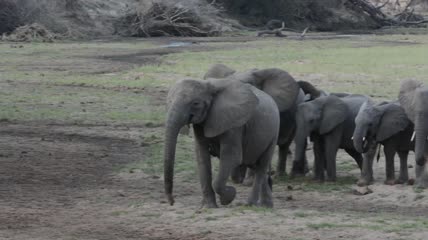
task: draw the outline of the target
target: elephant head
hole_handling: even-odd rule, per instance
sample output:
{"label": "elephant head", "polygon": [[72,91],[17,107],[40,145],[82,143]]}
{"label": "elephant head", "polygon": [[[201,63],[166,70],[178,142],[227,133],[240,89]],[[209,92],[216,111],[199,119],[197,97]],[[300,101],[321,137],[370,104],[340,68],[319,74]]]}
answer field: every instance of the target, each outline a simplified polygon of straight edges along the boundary
{"label": "elephant head", "polygon": [[211,78],[220,79],[225,78],[235,73],[236,71],[223,64],[215,64],[211,66],[204,76],[203,79],[206,79],[204,80]]}
{"label": "elephant head", "polygon": [[226,78],[233,81],[237,81],[250,84],[265,92],[273,98],[277,105],[280,112],[290,109],[294,105],[299,94],[300,89],[299,86],[293,77],[287,72],[278,68],[258,69],[254,69],[244,72],[236,72],[232,69],[222,64],[214,64],[205,75],[203,79],[216,78]]}
{"label": "elephant head", "polygon": [[244,125],[250,119],[258,104],[258,99],[251,89],[251,85],[225,80],[212,79],[207,81],[185,80],[178,82],[170,89],[167,99],[167,111],[164,154],[164,171],[165,191],[171,206],[174,202],[172,195],[173,181],[173,174],[177,139],[180,128],[188,124],[199,125],[203,127],[204,137],[209,138],[217,136],[230,129]]}
{"label": "elephant head", "polygon": [[374,106],[372,102],[366,101],[361,107],[355,119],[355,124],[356,126],[353,135],[353,142],[356,150],[361,153],[365,153],[369,150],[369,146],[371,146],[377,142],[381,142],[387,139],[401,131],[403,131],[410,123],[402,107],[396,103],[381,103]]}
{"label": "elephant head", "polygon": [[[297,126],[295,141],[296,142],[295,161],[297,163],[303,161],[304,157],[305,148],[304,148],[306,140],[312,133],[323,135],[328,133],[346,120],[349,111],[347,105],[339,98],[333,95],[329,96],[320,97],[312,101],[299,104],[296,116]],[[295,171],[299,171],[299,169],[294,169]]]}

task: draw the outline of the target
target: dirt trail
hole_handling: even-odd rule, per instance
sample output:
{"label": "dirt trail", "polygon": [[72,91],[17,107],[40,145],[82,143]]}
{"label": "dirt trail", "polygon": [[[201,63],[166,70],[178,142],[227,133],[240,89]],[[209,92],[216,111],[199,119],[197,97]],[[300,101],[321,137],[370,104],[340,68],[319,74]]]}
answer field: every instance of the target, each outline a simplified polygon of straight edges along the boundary
{"label": "dirt trail", "polygon": [[[238,206],[245,201],[249,188],[238,186],[239,198],[230,206],[211,211],[199,211],[200,192],[196,179],[186,183],[178,179],[175,186],[177,204],[171,207],[166,204],[163,194],[162,179],[158,176],[146,174],[142,172],[125,172],[118,169],[143,157],[145,149],[138,140],[138,136],[145,135],[145,130],[141,128],[122,129],[106,126],[94,127],[3,124],[0,131],[0,165],[0,239],[218,239],[241,239],[244,235],[250,239],[261,239],[267,236],[277,239],[287,236],[314,237],[318,231],[313,229],[306,229],[304,234],[298,230],[312,223],[350,221],[354,215],[361,221],[379,216],[390,218],[405,218],[424,217],[428,211],[427,200],[401,203],[382,200],[377,192],[381,188],[388,188],[390,193],[400,191],[407,194],[409,199],[416,194],[399,186],[386,187],[380,184],[373,187],[377,196],[372,199],[368,196],[359,197],[347,192],[339,193],[340,197],[330,192],[324,193],[299,190],[289,191],[285,184],[275,185],[275,209],[267,212],[243,209]],[[360,230],[349,227],[344,229],[340,228],[329,232],[330,237],[324,239],[334,239],[339,236],[363,239],[368,233],[361,234]],[[387,234],[382,233],[379,237],[384,238]],[[301,214],[308,217],[295,217]],[[294,200],[287,201],[291,195]]]}

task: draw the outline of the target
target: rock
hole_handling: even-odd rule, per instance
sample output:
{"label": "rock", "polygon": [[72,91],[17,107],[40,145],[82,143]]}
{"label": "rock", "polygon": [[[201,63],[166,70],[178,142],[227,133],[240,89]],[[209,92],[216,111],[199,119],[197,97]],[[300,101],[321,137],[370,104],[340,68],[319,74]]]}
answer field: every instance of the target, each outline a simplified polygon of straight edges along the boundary
{"label": "rock", "polygon": [[119,190],[117,193],[117,196],[121,197],[125,197],[126,196],[123,191]]}
{"label": "rock", "polygon": [[363,195],[367,195],[373,193],[373,192],[368,186],[364,186],[360,187],[361,186],[356,186],[358,187],[353,188],[353,194],[356,195],[362,196]]}

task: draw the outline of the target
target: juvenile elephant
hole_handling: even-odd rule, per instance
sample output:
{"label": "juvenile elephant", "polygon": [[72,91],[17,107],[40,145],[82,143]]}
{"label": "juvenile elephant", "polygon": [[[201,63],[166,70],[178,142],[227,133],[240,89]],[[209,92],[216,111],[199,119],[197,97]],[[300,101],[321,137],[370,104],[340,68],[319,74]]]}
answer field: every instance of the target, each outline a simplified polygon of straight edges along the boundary
{"label": "juvenile elephant", "polygon": [[[369,102],[365,102],[361,107],[355,120],[355,128],[353,136],[353,142],[356,150],[361,153],[367,152],[370,147],[379,143],[383,145],[386,162],[386,177],[385,184],[392,185],[397,183],[401,184],[408,181],[408,172],[407,159],[409,151],[414,149],[414,144],[411,140],[412,134],[414,130],[414,126],[407,117],[403,109],[398,102],[388,102],[375,105]],[[361,186],[371,184],[373,180],[373,172],[372,167],[373,159],[364,158],[362,175],[357,184]],[[400,159],[400,173],[398,179],[395,181],[394,157],[397,152]]]}
{"label": "juvenile elephant", "polygon": [[327,180],[332,181],[336,181],[336,155],[339,148],[344,149],[350,156],[354,158],[361,170],[363,157],[354,147],[351,139],[355,126],[354,120],[357,114],[359,109],[364,102],[369,100],[368,97],[360,95],[351,95],[342,98],[332,95],[319,97],[312,101],[299,104],[296,116],[297,128],[295,140],[296,146],[295,155],[295,159],[293,163],[293,170],[300,171],[303,167],[306,139],[310,136],[313,143],[315,157],[314,166],[314,180],[324,181],[324,170],[327,170]]}
{"label": "juvenile elephant", "polygon": [[[208,70],[203,79],[217,78],[215,79],[226,78],[233,81],[238,81],[251,84],[261,90],[265,92],[271,96],[277,104],[280,114],[280,126],[278,140],[277,144],[279,148],[278,164],[276,170],[276,175],[284,175],[286,170],[286,163],[290,145],[294,138],[296,126],[295,115],[298,105],[304,101],[304,93],[299,87],[297,83],[291,75],[285,71],[276,68],[264,69],[259,70],[255,69],[244,72],[238,72],[222,64],[215,64]],[[243,173],[240,178],[238,173],[234,179],[237,182],[243,181],[242,180]],[[245,167],[240,169],[245,171]]]}
{"label": "juvenile elephant", "polygon": [[428,88],[422,82],[415,80],[404,80],[401,85],[399,95],[399,102],[405,111],[407,116],[414,125],[415,131],[415,155],[416,165],[415,169],[416,175],[416,185],[421,188],[428,188],[428,171],[427,166],[428,150],[428,146],[426,143],[428,135]]}
{"label": "juvenile elephant", "polygon": [[[195,138],[195,148],[203,197],[202,206],[210,208],[217,207],[215,193],[219,194],[221,204],[226,205],[234,200],[236,193],[235,188],[225,185],[232,171],[240,164],[253,168],[255,172],[255,178],[251,194],[248,199],[248,205],[261,205],[267,207],[273,207],[271,190],[268,184],[267,170],[273,154],[279,129],[279,114],[276,104],[270,96],[250,85],[234,81],[213,79],[207,81],[185,80],[176,83],[169,91],[167,101],[168,110],[166,124],[164,155],[164,172],[165,190],[169,203],[173,205],[174,201],[172,194],[175,151],[178,134],[181,127],[187,124],[192,124]],[[220,164],[217,179],[212,183],[211,161],[210,152],[220,157]]]}

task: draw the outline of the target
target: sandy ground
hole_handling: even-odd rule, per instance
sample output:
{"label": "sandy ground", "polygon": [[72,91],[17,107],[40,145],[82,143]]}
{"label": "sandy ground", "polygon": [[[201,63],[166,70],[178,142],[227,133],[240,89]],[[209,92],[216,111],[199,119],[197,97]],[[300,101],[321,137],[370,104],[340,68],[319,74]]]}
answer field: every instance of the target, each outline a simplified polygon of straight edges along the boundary
{"label": "sandy ground", "polygon": [[[371,188],[374,193],[363,196],[354,195],[349,185],[343,188],[320,190],[308,188],[309,183],[290,182],[282,181],[274,185],[274,209],[250,208],[242,206],[250,189],[243,186],[237,186],[239,196],[231,205],[209,210],[199,208],[201,199],[197,177],[188,181],[177,177],[175,183],[176,205],[170,206],[165,202],[162,176],[148,174],[141,171],[119,171],[123,166],[145,158],[148,145],[140,141],[146,136],[163,130],[161,126],[115,126],[38,123],[20,123],[4,121],[0,123],[0,239],[213,239],[425,239],[428,235],[428,191],[420,192],[407,185],[386,186],[382,184],[384,177],[384,159],[375,164],[376,183]],[[135,63],[136,59],[144,59],[148,55],[138,54],[120,59],[116,56],[103,56],[109,60]],[[353,162],[349,171],[339,172],[339,176],[349,176],[358,177],[359,171]],[[162,104],[166,91],[151,91],[156,104]],[[352,161],[342,150],[338,156],[338,164],[347,164]],[[29,83],[12,83],[24,87]],[[413,167],[408,170],[413,175]]]}

